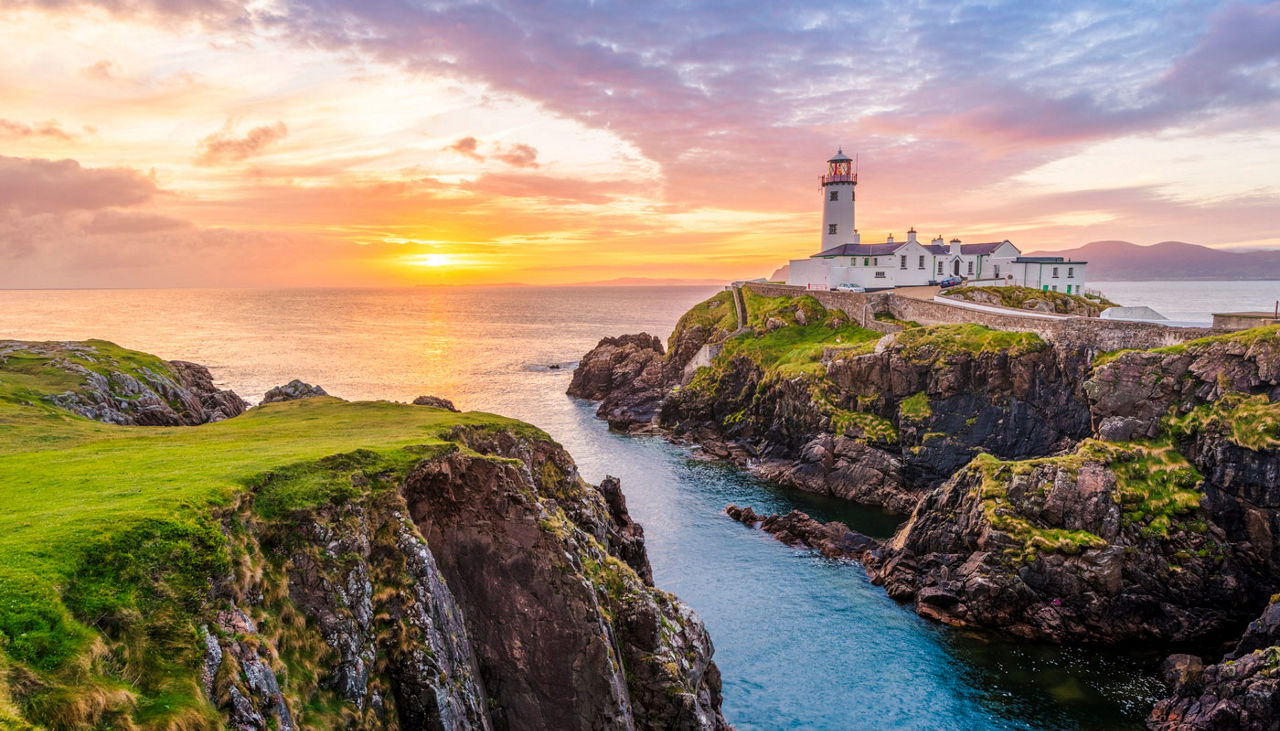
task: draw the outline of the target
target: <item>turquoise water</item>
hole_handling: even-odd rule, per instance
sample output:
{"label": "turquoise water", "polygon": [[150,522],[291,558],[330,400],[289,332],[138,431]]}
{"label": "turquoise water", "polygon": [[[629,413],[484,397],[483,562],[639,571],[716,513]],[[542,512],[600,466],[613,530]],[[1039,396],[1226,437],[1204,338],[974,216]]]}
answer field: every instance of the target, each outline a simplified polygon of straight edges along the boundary
{"label": "turquoise water", "polygon": [[453,398],[461,408],[494,411],[531,421],[549,432],[572,452],[585,477],[594,482],[609,474],[620,476],[633,516],[644,525],[656,582],[696,609],[710,628],[724,681],[724,713],[738,729],[1137,728],[1160,689],[1153,676],[1157,658],[1031,645],[963,633],[922,620],[869,583],[861,568],[796,551],[726,518],[725,504],[750,505],[760,512],[802,509],[824,520],[841,519],[870,536],[887,537],[897,522],[894,516],[768,485],[730,467],[696,458],[691,451],[656,438],[636,438],[610,433],[588,404],[564,396],[573,362],[602,336],[644,330],[665,337],[684,309],[715,291],[707,288],[513,289],[342,290],[0,291],[0,338],[57,339],[100,337],[137,349],[208,364],[218,381],[254,401],[268,388],[298,376],[344,398],[408,400],[425,392]]}

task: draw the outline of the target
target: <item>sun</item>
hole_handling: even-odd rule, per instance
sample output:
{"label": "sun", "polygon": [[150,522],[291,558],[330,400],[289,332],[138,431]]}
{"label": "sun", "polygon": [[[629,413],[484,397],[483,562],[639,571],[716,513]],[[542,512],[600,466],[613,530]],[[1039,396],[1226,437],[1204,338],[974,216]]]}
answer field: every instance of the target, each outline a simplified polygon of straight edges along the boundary
{"label": "sun", "polygon": [[440,267],[450,265],[451,259],[449,255],[440,253],[432,253],[418,256],[415,263],[420,266],[433,267]]}

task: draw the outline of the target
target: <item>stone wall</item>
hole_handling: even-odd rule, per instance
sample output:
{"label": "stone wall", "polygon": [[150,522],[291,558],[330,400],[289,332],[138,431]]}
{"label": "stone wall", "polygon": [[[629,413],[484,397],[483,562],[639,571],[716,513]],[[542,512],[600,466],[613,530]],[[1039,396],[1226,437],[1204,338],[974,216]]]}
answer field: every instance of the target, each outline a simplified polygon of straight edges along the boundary
{"label": "stone wall", "polygon": [[761,297],[811,295],[825,307],[839,309],[864,326],[879,332],[892,332],[899,328],[873,319],[876,312],[887,312],[897,319],[914,321],[925,325],[974,323],[1001,330],[1032,332],[1053,343],[1094,353],[1127,348],[1151,348],[1168,346],[1227,331],[1221,328],[1196,328],[1176,327],[1150,322],[1134,322],[1075,317],[1052,320],[968,309],[897,295],[891,291],[864,293],[812,290],[786,285],[750,283],[745,285]]}

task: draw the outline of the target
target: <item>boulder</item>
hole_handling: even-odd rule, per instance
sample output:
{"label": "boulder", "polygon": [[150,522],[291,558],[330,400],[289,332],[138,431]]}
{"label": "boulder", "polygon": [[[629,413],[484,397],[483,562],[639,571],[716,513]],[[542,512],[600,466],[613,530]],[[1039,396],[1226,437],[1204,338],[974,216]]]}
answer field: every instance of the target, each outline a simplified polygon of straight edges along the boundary
{"label": "boulder", "polygon": [[297,379],[295,379],[284,385],[274,387],[266,392],[261,402],[263,404],[282,402],[310,398],[328,396],[327,392],[322,387],[309,384]]}
{"label": "boulder", "polygon": [[421,395],[414,399],[412,403],[414,405],[425,406],[442,409],[452,412],[457,412],[459,411],[454,405],[451,400],[440,397],[429,395]]}

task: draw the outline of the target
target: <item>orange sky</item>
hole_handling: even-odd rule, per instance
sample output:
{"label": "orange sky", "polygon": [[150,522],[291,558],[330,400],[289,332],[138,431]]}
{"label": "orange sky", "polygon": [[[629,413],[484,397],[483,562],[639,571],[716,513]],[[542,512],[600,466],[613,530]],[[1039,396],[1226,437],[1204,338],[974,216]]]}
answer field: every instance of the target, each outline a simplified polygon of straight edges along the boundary
{"label": "orange sky", "polygon": [[759,276],[817,247],[820,203],[816,180],[837,144],[861,155],[858,225],[866,242],[908,229],[974,241],[1008,237],[1025,250],[1067,248],[1097,239],[1182,240],[1216,246],[1276,246],[1280,164],[1278,3],[1192,3],[1158,18],[1140,7],[1027,9],[1024,4],[957,5],[949,15],[911,8],[823,13],[683,3],[678,11],[565,3],[331,3],[129,0],[57,3],[0,1],[0,287],[391,285],[429,283],[568,282],[630,277],[731,278]]}

